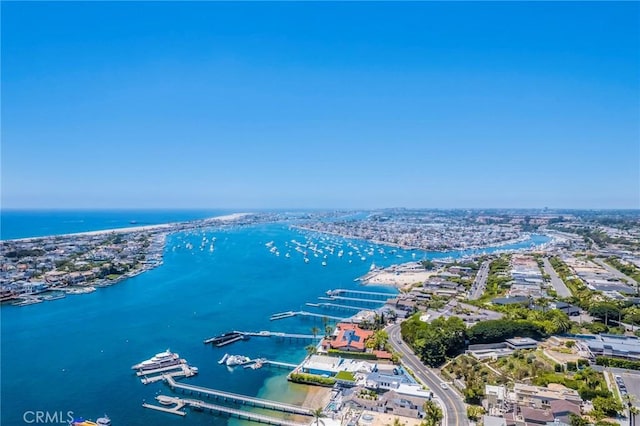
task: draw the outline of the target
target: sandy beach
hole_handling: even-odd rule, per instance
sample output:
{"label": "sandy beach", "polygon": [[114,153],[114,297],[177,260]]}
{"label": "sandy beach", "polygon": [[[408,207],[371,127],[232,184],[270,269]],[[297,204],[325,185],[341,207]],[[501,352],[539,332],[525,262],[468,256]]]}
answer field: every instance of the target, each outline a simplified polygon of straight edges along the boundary
{"label": "sandy beach", "polygon": [[396,265],[386,268],[370,272],[361,278],[362,285],[386,285],[401,288],[408,287],[414,284],[423,282],[436,273],[435,271],[427,271],[423,269],[416,269],[414,261],[408,264]]}
{"label": "sandy beach", "polygon": [[303,407],[314,409],[321,407],[325,407],[329,403],[330,399],[331,392],[331,388],[316,386],[307,386],[308,388],[307,393],[304,400],[302,404]]}
{"label": "sandy beach", "polygon": [[233,214],[225,215],[208,218],[195,221],[170,223],[162,224],[128,227],[75,233],[36,237],[25,238],[9,240],[4,240],[2,241],[26,242],[39,240],[45,238],[58,237],[67,238],[65,237],[86,236],[95,236],[111,234],[119,234],[152,231],[170,231],[174,228],[180,225],[184,225],[190,222],[202,222],[206,223],[225,222],[230,222],[241,218],[251,213],[235,213]]}

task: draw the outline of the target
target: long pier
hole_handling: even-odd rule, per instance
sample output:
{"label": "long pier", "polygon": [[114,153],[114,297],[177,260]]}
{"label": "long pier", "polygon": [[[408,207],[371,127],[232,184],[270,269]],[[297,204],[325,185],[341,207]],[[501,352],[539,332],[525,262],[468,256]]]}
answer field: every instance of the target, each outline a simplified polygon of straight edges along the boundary
{"label": "long pier", "polygon": [[330,308],[341,309],[350,310],[361,311],[370,310],[365,308],[347,305],[343,305],[331,303],[325,303],[311,304],[307,303],[307,305],[323,308]]}
{"label": "long pier", "polygon": [[263,365],[269,365],[273,366],[287,369],[292,370],[297,369],[298,365],[291,363],[276,361],[272,361],[265,358],[259,358],[257,359],[253,359],[248,362],[244,364],[244,368],[252,368],[254,364],[260,363]]}
{"label": "long pier", "polygon": [[325,318],[338,321],[343,321],[347,319],[343,317],[332,316],[321,314],[304,311],[288,311],[281,313],[273,314],[269,319],[273,321],[296,316],[307,316],[312,317]]}
{"label": "long pier", "polygon": [[263,408],[290,413],[309,416],[313,415],[311,410],[297,406],[289,404],[253,397],[211,389],[199,386],[185,384],[176,382],[172,377],[166,377],[166,383],[173,389],[179,389],[183,391],[187,391],[214,398],[236,403],[242,405],[251,405],[256,407]]}
{"label": "long pier", "polygon": [[323,336],[302,334],[279,332],[267,331],[251,332],[235,331],[240,334],[253,337],[275,337],[295,339],[321,339]]}
{"label": "long pier", "polygon": [[350,294],[375,296],[379,296],[389,298],[395,297],[395,294],[391,293],[376,292],[356,290],[344,289],[336,289],[334,290],[330,290],[325,293],[329,296],[336,296],[342,294]]}
{"label": "long pier", "polygon": [[178,409],[187,406],[196,410],[208,410],[220,414],[226,414],[237,417],[241,419],[279,426],[306,426],[306,423],[299,423],[266,415],[240,410],[215,404],[208,403],[200,400],[192,399],[183,399],[175,397],[159,396],[157,398],[161,404],[176,404],[176,407],[170,408],[161,407],[143,403],[143,407],[180,415],[186,414]]}
{"label": "long pier", "polygon": [[320,297],[317,299],[324,300],[334,301],[339,300],[352,301],[364,303],[385,304],[386,300],[367,299],[338,296],[331,296],[327,297]]}
{"label": "long pier", "polygon": [[282,362],[278,361],[273,361],[267,360],[262,363],[271,365],[275,366],[290,369],[294,369],[298,367],[298,365],[291,363]]}

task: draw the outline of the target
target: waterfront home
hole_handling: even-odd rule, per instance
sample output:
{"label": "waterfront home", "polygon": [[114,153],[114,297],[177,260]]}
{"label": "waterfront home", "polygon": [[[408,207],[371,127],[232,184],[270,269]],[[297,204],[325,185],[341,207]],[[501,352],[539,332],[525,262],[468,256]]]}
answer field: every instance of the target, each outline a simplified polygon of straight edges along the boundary
{"label": "waterfront home", "polygon": [[373,335],[373,331],[365,330],[361,329],[358,325],[347,323],[340,323],[336,326],[338,333],[328,343],[331,349],[334,349],[344,351],[350,351],[365,352],[365,341]]}

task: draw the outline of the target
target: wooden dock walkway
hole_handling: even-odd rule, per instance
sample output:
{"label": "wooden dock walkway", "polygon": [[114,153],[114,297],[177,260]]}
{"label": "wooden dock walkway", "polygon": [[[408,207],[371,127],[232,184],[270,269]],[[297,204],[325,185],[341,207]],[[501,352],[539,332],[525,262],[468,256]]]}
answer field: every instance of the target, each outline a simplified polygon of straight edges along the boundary
{"label": "wooden dock walkway", "polygon": [[184,416],[186,413],[178,410],[183,407],[187,406],[195,410],[207,410],[214,413],[221,414],[226,414],[230,416],[234,416],[241,419],[278,426],[306,426],[306,423],[299,423],[279,418],[257,413],[250,412],[220,405],[208,403],[204,401],[193,399],[184,399],[175,397],[159,396],[157,398],[161,404],[174,404],[177,406],[169,408],[157,406],[144,403],[143,407],[165,412]]}
{"label": "wooden dock walkway", "polygon": [[160,395],[155,398],[162,404],[165,405],[175,405],[172,407],[166,407],[158,406],[146,403],[146,402],[142,404],[143,407],[172,414],[174,414],[182,416],[186,415],[186,412],[180,411],[186,404],[180,399],[175,397],[171,397],[163,395]]}
{"label": "wooden dock walkway", "polygon": [[353,301],[363,303],[385,304],[386,300],[367,299],[338,296],[331,296],[327,297],[320,297],[317,299],[324,300],[334,301],[338,300]]}
{"label": "wooden dock walkway", "polygon": [[194,393],[243,405],[251,405],[257,407],[301,415],[312,416],[312,410],[293,405],[259,398],[246,396],[238,394],[211,389],[199,386],[185,384],[176,382],[172,377],[166,377],[166,383],[173,389],[179,389],[186,392]]}
{"label": "wooden dock walkway", "polygon": [[295,339],[321,339],[323,336],[302,334],[279,332],[267,331],[253,332],[249,332],[237,331],[237,333],[241,333],[243,335],[254,337],[275,337]]}
{"label": "wooden dock walkway", "polygon": [[156,376],[146,377],[146,376],[141,379],[141,381],[144,385],[164,380],[167,377],[180,377],[182,376],[187,377],[191,377],[197,374],[198,370],[188,366],[185,364],[181,364],[181,370],[175,371],[165,372],[162,374]]}
{"label": "wooden dock walkway", "polygon": [[349,318],[333,316],[310,312],[304,311],[288,311],[281,313],[273,314],[269,319],[273,321],[296,316],[304,316],[321,318],[325,318],[338,321],[343,321]]}
{"label": "wooden dock walkway", "polygon": [[366,311],[371,310],[361,307],[359,307],[347,305],[343,305],[325,302],[323,303],[314,304],[321,308],[329,308],[340,309],[349,310],[362,311]]}
{"label": "wooden dock walkway", "polygon": [[277,361],[263,360],[263,364],[267,364],[279,367],[290,369],[294,369],[298,367],[298,365],[291,363],[281,362]]}
{"label": "wooden dock walkway", "polygon": [[395,297],[395,294],[391,293],[376,292],[368,291],[357,290],[343,289],[337,289],[333,290],[330,290],[325,293],[329,296],[336,296],[342,294],[352,294],[361,295],[378,296],[382,297],[391,298]]}

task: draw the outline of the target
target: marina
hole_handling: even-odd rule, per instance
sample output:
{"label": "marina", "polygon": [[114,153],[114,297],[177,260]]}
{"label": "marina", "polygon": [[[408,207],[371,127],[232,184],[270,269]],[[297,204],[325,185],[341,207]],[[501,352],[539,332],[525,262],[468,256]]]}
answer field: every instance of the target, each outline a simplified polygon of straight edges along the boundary
{"label": "marina", "polygon": [[[158,411],[140,408],[143,401],[158,405],[153,398],[161,387],[159,376],[182,372],[178,369],[148,373],[163,366],[150,367],[144,376],[137,376],[111,397],[108,407],[95,390],[103,378],[127,375],[127,367],[145,359],[170,346],[199,367],[202,383],[214,388],[285,401],[298,401],[297,387],[274,380],[290,367],[277,363],[283,361],[294,363],[306,355],[304,339],[290,342],[276,333],[308,335],[315,320],[298,320],[269,326],[265,323],[272,314],[288,312],[284,317],[297,316],[296,310],[310,311],[320,324],[325,312],[340,320],[355,313],[357,309],[325,310],[326,306],[296,308],[308,301],[314,302],[330,288],[327,283],[345,283],[334,287],[361,289],[352,279],[367,272],[369,265],[358,262],[348,263],[348,249],[344,248],[344,258],[339,262],[335,256],[324,269],[310,251],[311,263],[306,266],[295,250],[291,249],[293,259],[285,259],[285,241],[295,238],[301,242],[300,233],[275,225],[260,225],[250,228],[233,228],[223,231],[199,231],[179,232],[168,236],[163,265],[117,285],[81,296],[19,308],[3,305],[3,329],[6,333],[6,372],[9,376],[3,385],[3,401],[12,403],[12,410],[2,410],[2,424],[20,423],[20,414],[42,402],[27,389],[49,389],[44,398],[49,405],[64,407],[78,392],[84,396],[85,410],[108,411],[115,423],[124,424],[133,413],[137,424],[158,424]],[[233,374],[215,364],[226,351],[202,347],[204,338],[234,330],[260,333],[264,329],[274,332],[269,339],[256,336],[239,346],[247,350],[229,351],[277,361],[263,364],[263,369],[254,373],[237,366]],[[34,356],[41,345],[57,347],[48,357],[46,370],[37,375],[19,375],[18,371],[28,371],[35,361]],[[65,339],[59,328],[49,324],[63,324],[73,317],[75,330],[84,339]],[[56,382],[62,374],[75,383],[74,390],[48,388],[45,384]],[[79,363],[72,370],[70,352],[92,360],[100,360],[100,369],[95,369],[87,363]],[[197,249],[205,234],[209,240],[217,236],[214,253]],[[273,239],[282,250],[280,258],[264,250],[264,243]],[[292,272],[286,278],[272,272],[285,263]],[[209,418],[206,422],[219,426],[226,424],[226,418]],[[385,267],[390,261],[376,253],[375,263]],[[339,292],[338,296],[372,298],[376,296]],[[25,312],[29,313],[29,334],[23,333]],[[139,381],[145,377],[157,383],[144,386]],[[380,291],[388,298],[390,293],[371,287],[364,290]],[[255,276],[261,277],[262,285],[255,285]],[[81,321],[90,312],[92,321]],[[183,296],[166,298],[166,294],[179,294]],[[248,260],[252,271],[245,275]],[[183,379],[178,375],[172,378],[177,382]],[[132,329],[130,324],[138,324],[140,328]],[[63,340],[65,344],[62,349],[58,342]]]}

